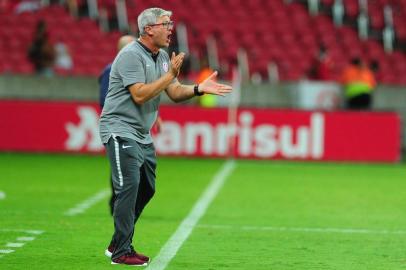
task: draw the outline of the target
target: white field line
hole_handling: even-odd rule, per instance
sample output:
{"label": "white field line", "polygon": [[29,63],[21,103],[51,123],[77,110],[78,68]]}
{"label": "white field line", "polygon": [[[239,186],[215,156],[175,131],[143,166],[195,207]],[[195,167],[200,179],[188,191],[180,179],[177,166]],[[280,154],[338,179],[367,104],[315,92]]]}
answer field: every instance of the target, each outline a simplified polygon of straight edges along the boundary
{"label": "white field line", "polygon": [[10,249],[4,250],[5,249],[0,249],[0,254],[8,254],[14,252],[14,250],[8,250]]}
{"label": "white field line", "polygon": [[[26,243],[26,242],[35,240],[35,236],[20,236],[16,238],[16,241],[6,243],[5,246],[7,248],[19,248],[23,247]],[[30,234],[39,235],[43,233],[45,231],[35,230],[14,229],[0,229],[0,232],[14,232]],[[0,249],[0,258],[4,257],[6,255],[16,251],[13,249]]]}
{"label": "white field line", "polygon": [[6,196],[5,192],[1,191],[0,192],[0,200],[2,200],[6,198]]}
{"label": "white field line", "polygon": [[18,243],[14,242],[10,242],[6,244],[6,247],[21,247],[25,245],[25,243]]}
{"label": "white field line", "polygon": [[17,229],[0,229],[0,232],[22,232],[30,234],[38,235],[43,233],[45,231],[37,230],[33,230]]}
{"label": "white field line", "polygon": [[17,241],[33,241],[35,238],[36,237],[17,237]]}
{"label": "white field line", "polygon": [[164,270],[169,263],[176,254],[179,249],[186,240],[200,219],[205,213],[208,207],[224,184],[228,177],[232,172],[236,166],[234,160],[228,160],[222,167],[213,178],[209,185],[195,204],[192,210],[179,226],[175,232],[161,249],[159,253],[152,261],[146,269],[147,270]]}
{"label": "white field line", "polygon": [[83,213],[88,209],[99,202],[107,197],[112,193],[109,189],[103,189],[94,195],[70,209],[65,212],[64,215],[69,216],[75,216]]}
{"label": "white field line", "polygon": [[295,227],[281,227],[259,226],[242,226],[220,225],[212,225],[202,224],[197,226],[201,228],[218,229],[233,230],[256,231],[280,231],[291,232],[314,233],[330,233],[353,234],[394,234],[392,235],[406,234],[406,230],[385,230],[387,229],[380,230],[366,229],[344,228],[317,228]]}

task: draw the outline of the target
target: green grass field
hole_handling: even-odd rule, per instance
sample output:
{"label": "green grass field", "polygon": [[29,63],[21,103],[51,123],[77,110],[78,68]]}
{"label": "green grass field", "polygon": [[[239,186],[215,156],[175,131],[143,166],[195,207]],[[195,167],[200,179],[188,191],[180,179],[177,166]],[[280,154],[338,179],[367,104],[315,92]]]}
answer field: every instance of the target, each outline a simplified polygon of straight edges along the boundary
{"label": "green grass field", "polygon": [[[165,269],[171,270],[224,269],[282,270],[297,269],[338,269],[343,270],[378,269],[387,270],[406,269],[406,165],[315,163],[237,160],[233,171],[189,236]],[[112,231],[112,221],[108,210],[107,197],[87,209],[82,213],[72,216],[64,215],[67,211],[98,193],[109,188],[107,159],[102,156],[15,154],[1,153],[0,158],[0,189],[6,196],[0,199],[0,269],[123,269],[129,266],[110,265],[109,259],[103,253],[110,239]],[[154,258],[189,213],[213,178],[226,161],[218,159],[198,159],[160,158],[158,164],[157,192],[136,227],[135,248]],[[19,248],[14,243],[26,243]]]}

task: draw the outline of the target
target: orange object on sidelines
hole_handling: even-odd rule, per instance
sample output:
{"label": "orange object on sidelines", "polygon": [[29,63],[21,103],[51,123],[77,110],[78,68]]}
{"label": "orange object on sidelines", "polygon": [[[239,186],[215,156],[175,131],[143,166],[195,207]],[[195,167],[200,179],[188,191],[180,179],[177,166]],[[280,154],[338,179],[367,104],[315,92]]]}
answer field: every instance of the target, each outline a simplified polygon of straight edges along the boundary
{"label": "orange object on sidelines", "polygon": [[196,83],[200,84],[201,83],[207,78],[214,72],[211,68],[207,67],[205,68],[203,68],[199,73],[196,79]]}

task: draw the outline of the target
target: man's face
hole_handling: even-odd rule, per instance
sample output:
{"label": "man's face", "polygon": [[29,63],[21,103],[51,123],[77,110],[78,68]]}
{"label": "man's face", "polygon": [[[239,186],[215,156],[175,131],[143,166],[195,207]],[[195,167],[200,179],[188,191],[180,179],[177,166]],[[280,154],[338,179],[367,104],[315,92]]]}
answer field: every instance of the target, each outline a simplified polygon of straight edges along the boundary
{"label": "man's face", "polygon": [[170,43],[173,27],[173,22],[171,22],[169,16],[162,16],[157,20],[156,24],[149,26],[151,27],[152,37],[155,46],[159,47],[160,48],[168,47]]}

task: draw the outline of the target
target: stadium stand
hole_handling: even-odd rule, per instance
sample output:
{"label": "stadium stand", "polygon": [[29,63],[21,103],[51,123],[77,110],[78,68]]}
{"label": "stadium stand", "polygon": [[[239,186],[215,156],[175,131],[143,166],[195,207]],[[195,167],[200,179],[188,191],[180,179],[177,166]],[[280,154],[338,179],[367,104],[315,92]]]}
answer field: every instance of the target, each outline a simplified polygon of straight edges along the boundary
{"label": "stadium stand", "polygon": [[56,70],[56,73],[63,75],[83,75],[98,76],[102,68],[114,58],[116,50],[115,42],[121,34],[118,31],[106,33],[101,32],[96,22],[87,18],[76,19],[69,15],[64,7],[57,5],[52,5],[33,12],[25,12],[21,14],[16,14],[12,12],[3,13],[0,17],[0,73],[11,73],[32,74],[34,70],[27,57],[27,51],[30,44],[36,23],[41,19],[47,23],[50,39],[55,43],[57,39],[62,41],[68,46],[73,58],[74,66],[72,71],[68,72],[61,70]]}
{"label": "stadium stand", "polygon": [[[148,0],[146,1],[126,1],[129,22],[135,24],[137,15],[144,9],[153,6],[157,6],[174,11],[174,22],[182,22],[187,26],[189,48],[204,54],[206,50],[206,40],[211,34],[216,38],[220,65],[227,65],[235,60],[238,48],[245,48],[248,54],[250,73],[259,73],[263,78],[267,78],[267,69],[270,61],[277,63],[281,81],[297,80],[303,77],[309,68],[321,42],[327,47],[334,63],[334,73],[336,77],[352,56],[358,55],[368,62],[376,60],[380,68],[376,75],[379,83],[406,85],[406,59],[405,52],[400,50],[387,54],[378,40],[372,38],[361,42],[354,26],[346,24],[338,29],[333,23],[332,19],[328,13],[321,13],[316,16],[310,16],[305,5],[300,1],[285,4],[283,0],[268,1],[264,0],[227,0],[223,1],[211,0],[202,1],[198,0],[181,1],[177,0]],[[29,74],[34,71],[26,58],[26,52],[35,23],[41,18],[48,23],[51,40],[61,38],[69,47],[73,55],[74,67],[68,74],[96,76],[106,63],[110,62],[115,53],[115,41],[121,33],[117,31],[106,33],[101,32],[97,22],[86,17],[77,19],[71,16],[63,6],[52,5],[33,12],[16,14],[11,10],[3,10],[0,20],[0,72]],[[385,5],[393,5],[396,36],[398,41],[406,41],[406,0],[370,0],[367,5],[372,28],[376,31],[381,31],[383,27],[383,9]],[[358,0],[344,0],[346,16],[350,21],[357,17],[359,11]],[[109,19],[116,17],[115,0],[98,0],[99,7],[107,10]],[[331,8],[335,0],[322,0],[322,5],[326,8]],[[87,2],[82,0],[77,3],[83,7]],[[61,76],[67,73],[56,70]]]}

